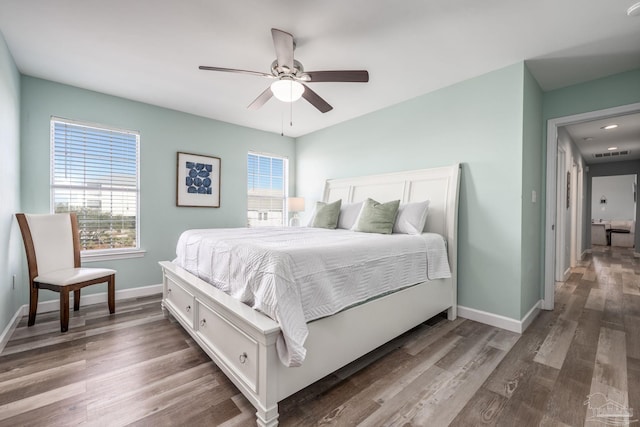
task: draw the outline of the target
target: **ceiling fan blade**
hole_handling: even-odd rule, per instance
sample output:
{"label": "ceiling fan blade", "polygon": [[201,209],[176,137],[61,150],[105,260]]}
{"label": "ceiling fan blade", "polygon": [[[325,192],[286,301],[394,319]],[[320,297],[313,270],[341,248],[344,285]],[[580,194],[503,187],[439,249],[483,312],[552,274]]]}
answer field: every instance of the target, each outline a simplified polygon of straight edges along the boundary
{"label": "ceiling fan blade", "polygon": [[343,70],[341,71],[315,71],[305,72],[309,77],[308,82],[369,82],[369,73],[365,70]]}
{"label": "ceiling fan blade", "polygon": [[323,113],[325,113],[333,109],[333,107],[317,94],[306,85],[303,85],[305,89],[302,95],[302,97]]}
{"label": "ceiling fan blade", "polygon": [[272,92],[270,87],[267,87],[266,90],[261,93],[247,108],[250,110],[256,110],[263,106],[273,95],[273,92]]}
{"label": "ceiling fan blade", "polygon": [[205,66],[199,66],[199,69],[202,70],[216,71],[227,72],[239,73],[253,75],[270,78],[276,77],[271,74],[264,73],[260,72],[244,70],[217,67]]}
{"label": "ceiling fan blade", "polygon": [[292,35],[284,31],[273,28],[271,30],[278,66],[281,67],[287,67],[289,72],[294,70],[294,41]]}

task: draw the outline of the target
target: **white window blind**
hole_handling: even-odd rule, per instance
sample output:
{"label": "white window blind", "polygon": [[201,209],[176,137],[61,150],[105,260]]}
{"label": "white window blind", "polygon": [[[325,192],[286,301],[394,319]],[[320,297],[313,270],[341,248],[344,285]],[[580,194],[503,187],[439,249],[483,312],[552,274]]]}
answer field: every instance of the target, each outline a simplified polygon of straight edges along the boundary
{"label": "white window blind", "polygon": [[139,248],[139,211],[138,207],[139,193],[139,134],[135,132],[111,129],[54,118],[51,119],[51,210],[56,213],[76,212],[78,217],[81,246],[84,251],[108,251]]}
{"label": "white window blind", "polygon": [[287,191],[288,169],[288,162],[286,158],[263,154],[249,153],[247,166],[248,176],[248,226],[284,225],[286,220],[285,204]]}

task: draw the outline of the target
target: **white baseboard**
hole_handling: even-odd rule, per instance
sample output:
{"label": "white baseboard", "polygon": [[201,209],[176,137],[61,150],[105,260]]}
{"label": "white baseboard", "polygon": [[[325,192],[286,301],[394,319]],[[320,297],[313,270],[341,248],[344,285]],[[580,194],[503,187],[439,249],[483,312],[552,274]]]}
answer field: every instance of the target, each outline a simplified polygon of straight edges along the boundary
{"label": "white baseboard", "polygon": [[[115,300],[120,300],[148,296],[162,293],[162,284],[157,284],[129,289],[117,290],[115,296]],[[29,307],[27,303],[18,309],[9,323],[0,336],[0,354],[23,316],[28,315],[29,311]],[[83,306],[105,302],[107,301],[107,292],[81,296],[81,306]],[[42,313],[56,311],[60,309],[59,299],[47,301],[38,304],[37,313]],[[70,293],[70,307],[73,307],[73,293]]]}
{"label": "white baseboard", "polygon": [[571,274],[571,267],[568,267],[563,274],[563,280],[561,281],[566,282],[568,280]]}
{"label": "white baseboard", "polygon": [[520,334],[524,332],[540,312],[542,306],[543,300],[539,300],[521,320],[518,320],[504,316],[458,305],[458,316],[461,317],[496,327]]}
{"label": "white baseboard", "polygon": [[5,328],[0,336],[0,354],[4,348],[9,340],[9,339],[16,328],[22,316],[23,316],[22,311],[22,306],[16,312],[10,321]]}
{"label": "white baseboard", "polygon": [[537,317],[541,310],[544,303],[544,299],[540,299],[529,311],[521,320],[521,329],[520,333],[523,333]]}
{"label": "white baseboard", "polygon": [[[148,296],[162,293],[162,284],[158,284],[156,285],[152,285],[129,289],[117,290],[115,296],[116,300]],[[99,293],[81,296],[81,306],[90,305],[105,302],[107,301],[107,292]],[[37,312],[42,313],[56,311],[60,310],[59,299],[47,301],[38,304]],[[23,315],[28,315],[28,304],[22,306],[23,311]],[[69,306],[73,307],[74,298],[71,292]]]}

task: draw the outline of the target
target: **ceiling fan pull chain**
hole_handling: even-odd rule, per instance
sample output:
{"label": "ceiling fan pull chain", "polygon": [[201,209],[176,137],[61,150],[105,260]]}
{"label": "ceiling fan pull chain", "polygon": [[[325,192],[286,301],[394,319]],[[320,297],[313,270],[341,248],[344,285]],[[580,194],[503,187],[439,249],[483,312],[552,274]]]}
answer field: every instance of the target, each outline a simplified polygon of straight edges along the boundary
{"label": "ceiling fan pull chain", "polygon": [[293,102],[291,102],[290,104],[289,102],[290,108],[290,127],[294,126],[293,125]]}

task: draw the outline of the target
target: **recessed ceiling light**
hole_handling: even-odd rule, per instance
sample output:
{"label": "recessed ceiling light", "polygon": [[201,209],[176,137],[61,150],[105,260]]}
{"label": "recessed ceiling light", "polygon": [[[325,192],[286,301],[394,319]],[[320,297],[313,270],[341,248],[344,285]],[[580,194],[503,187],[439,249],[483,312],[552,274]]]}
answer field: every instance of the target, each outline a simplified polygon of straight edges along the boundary
{"label": "recessed ceiling light", "polygon": [[615,147],[610,147],[609,146],[608,151],[612,151],[618,149],[618,147],[617,147],[613,146]]}
{"label": "recessed ceiling light", "polygon": [[627,13],[628,16],[639,16],[640,14],[640,2],[638,2],[628,8]]}
{"label": "recessed ceiling light", "polygon": [[591,141],[595,139],[592,137],[586,137],[582,139],[584,140],[582,141]]}
{"label": "recessed ceiling light", "polygon": [[619,126],[616,124],[609,124],[611,125],[607,125],[600,128],[604,130],[609,130],[617,128]]}

